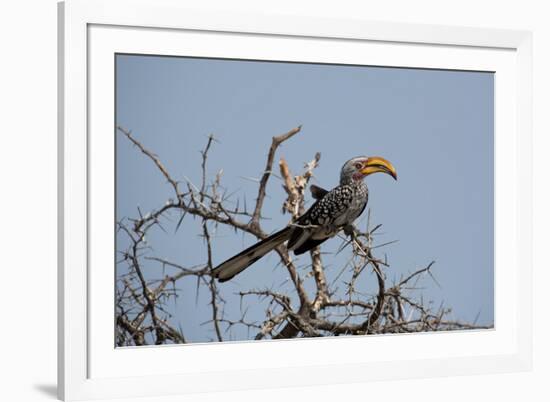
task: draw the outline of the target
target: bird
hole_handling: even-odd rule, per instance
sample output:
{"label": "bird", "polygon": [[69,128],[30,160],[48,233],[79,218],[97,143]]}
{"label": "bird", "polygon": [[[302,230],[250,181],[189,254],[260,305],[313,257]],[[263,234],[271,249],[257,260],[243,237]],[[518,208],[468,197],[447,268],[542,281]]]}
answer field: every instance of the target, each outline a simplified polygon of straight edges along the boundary
{"label": "bird", "polygon": [[353,223],[365,210],[368,200],[369,191],[364,179],[374,173],[385,173],[397,180],[397,174],[393,165],[387,160],[378,156],[359,156],[346,161],[340,172],[339,185],[329,191],[314,185],[310,185],[310,190],[315,201],[307,211],[290,224],[225,261],[213,269],[211,274],[221,282],[229,281],[272,250],[287,241],[287,248],[296,255],[303,254],[333,237],[340,231],[349,228]]}

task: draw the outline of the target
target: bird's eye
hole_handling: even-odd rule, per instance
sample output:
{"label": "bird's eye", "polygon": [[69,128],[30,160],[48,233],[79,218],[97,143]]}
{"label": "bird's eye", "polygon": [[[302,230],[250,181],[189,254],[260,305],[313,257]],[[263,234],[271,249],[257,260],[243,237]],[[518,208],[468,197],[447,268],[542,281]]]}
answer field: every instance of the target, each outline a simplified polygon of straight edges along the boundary
{"label": "bird's eye", "polygon": [[361,164],[363,163],[358,162],[356,163],[355,164],[355,168],[357,169],[361,169],[363,165]]}

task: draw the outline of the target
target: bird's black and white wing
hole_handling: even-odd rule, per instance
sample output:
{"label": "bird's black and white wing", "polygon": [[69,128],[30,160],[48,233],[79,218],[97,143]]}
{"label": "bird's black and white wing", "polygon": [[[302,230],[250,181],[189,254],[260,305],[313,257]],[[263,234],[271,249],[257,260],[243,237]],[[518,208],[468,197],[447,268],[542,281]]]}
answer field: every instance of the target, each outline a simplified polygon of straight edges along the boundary
{"label": "bird's black and white wing", "polygon": [[[356,190],[350,185],[341,185],[326,193],[322,198],[317,200],[304,215],[299,218],[297,222],[293,225],[294,229],[286,246],[296,254],[301,254],[320,244],[332,236],[341,229],[342,225],[346,224],[346,215],[350,212],[357,197]],[[361,211],[365,205],[360,205]]]}

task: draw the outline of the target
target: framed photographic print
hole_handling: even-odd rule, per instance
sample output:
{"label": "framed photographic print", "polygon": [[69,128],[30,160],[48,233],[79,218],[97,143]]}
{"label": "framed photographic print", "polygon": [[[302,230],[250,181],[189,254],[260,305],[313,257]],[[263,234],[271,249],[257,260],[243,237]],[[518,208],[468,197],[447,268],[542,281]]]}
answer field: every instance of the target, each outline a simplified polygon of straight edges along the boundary
{"label": "framed photographic print", "polygon": [[526,370],[531,366],[531,320],[530,316],[531,240],[531,35],[526,32],[267,15],[247,15],[184,8],[178,1],[71,1],[59,4],[60,78],[59,159],[60,163],[59,396],[65,400],[143,396],[448,375]]}

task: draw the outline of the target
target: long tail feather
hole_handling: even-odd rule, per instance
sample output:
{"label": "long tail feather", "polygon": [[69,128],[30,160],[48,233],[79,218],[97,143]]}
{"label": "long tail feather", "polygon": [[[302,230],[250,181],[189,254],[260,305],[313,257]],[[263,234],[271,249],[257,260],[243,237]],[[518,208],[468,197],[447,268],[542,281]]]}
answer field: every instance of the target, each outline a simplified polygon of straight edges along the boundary
{"label": "long tail feather", "polygon": [[288,239],[292,231],[292,227],[286,227],[232,257],[216,267],[211,274],[221,282],[228,281],[251,265],[270,251]]}

